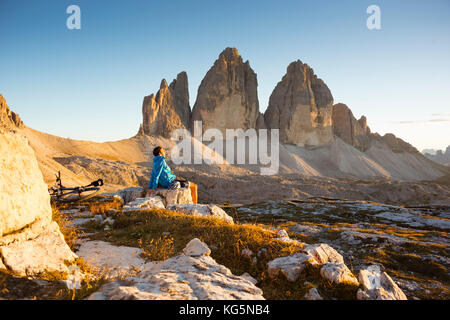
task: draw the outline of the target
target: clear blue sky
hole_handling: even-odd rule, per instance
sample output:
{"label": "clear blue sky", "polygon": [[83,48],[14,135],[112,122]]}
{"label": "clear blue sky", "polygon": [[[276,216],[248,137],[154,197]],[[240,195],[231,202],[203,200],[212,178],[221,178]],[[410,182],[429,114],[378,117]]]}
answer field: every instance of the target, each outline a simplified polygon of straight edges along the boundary
{"label": "clear blue sky", "polygon": [[[143,97],[157,91],[162,77],[169,82],[181,71],[186,71],[189,79],[191,107],[194,103],[201,80],[221,51],[227,46],[236,47],[258,75],[260,110],[265,111],[271,91],[284,74],[289,63],[298,59],[310,65],[329,87],[336,102],[346,103],[358,118],[365,114],[372,130],[381,133],[391,132],[420,148],[445,148],[450,142],[450,0],[419,1],[376,0],[304,1],[240,1],[184,0],[156,1],[44,0],[40,1],[0,0],[0,91],[14,111],[18,112],[27,125],[35,129],[65,137],[98,141],[117,140],[135,135],[142,119],[141,110]],[[81,7],[81,30],[67,30],[66,25],[66,7],[75,3]],[[381,7],[381,30],[368,30],[366,26],[366,7],[375,3]]]}

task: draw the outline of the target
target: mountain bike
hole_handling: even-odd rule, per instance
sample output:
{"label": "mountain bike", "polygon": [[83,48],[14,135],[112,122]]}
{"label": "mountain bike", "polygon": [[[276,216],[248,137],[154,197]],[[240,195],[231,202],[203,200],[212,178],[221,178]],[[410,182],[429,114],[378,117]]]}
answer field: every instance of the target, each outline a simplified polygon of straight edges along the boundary
{"label": "mountain bike", "polygon": [[99,193],[100,187],[104,184],[102,179],[99,179],[90,183],[90,184],[85,186],[71,187],[73,188],[64,187],[62,183],[60,171],[59,170],[57,175],[56,173],[56,184],[52,187],[48,189],[50,196],[52,202],[68,203],[73,202],[77,202],[89,199],[93,197]]}

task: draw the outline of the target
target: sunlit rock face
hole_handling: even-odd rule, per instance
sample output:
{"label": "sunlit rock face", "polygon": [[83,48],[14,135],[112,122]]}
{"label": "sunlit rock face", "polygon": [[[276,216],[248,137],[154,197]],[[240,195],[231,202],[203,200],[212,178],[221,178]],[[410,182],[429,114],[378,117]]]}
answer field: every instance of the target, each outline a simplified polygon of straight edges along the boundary
{"label": "sunlit rock face", "polygon": [[25,127],[24,126],[24,125],[18,114],[15,113],[10,110],[3,95],[0,94],[0,130],[12,130]]}
{"label": "sunlit rock face", "polygon": [[250,66],[248,61],[244,62],[237,49],[233,48],[226,48],[219,56],[200,84],[196,101],[193,110],[192,115],[191,130],[193,127],[193,121],[202,121],[203,131],[212,128],[216,128],[220,130],[225,134],[225,129],[241,129],[256,128],[258,123],[259,127],[263,127],[264,125],[259,112],[259,104],[257,94],[257,76]]}
{"label": "sunlit rock face", "polygon": [[2,267],[13,273],[21,275],[34,275],[46,271],[58,271],[63,272],[68,271],[64,261],[71,261],[76,258],[65,242],[57,224],[52,221],[52,209],[50,205],[50,197],[35,155],[26,138],[10,129],[24,126],[19,117],[10,112],[3,97],[1,97],[0,148],[0,261],[2,261]]}
{"label": "sunlit rock face", "polygon": [[366,117],[363,116],[358,120],[354,117],[352,112],[348,106],[342,103],[338,103],[333,106],[332,113],[332,117],[333,131],[335,135],[339,137],[348,144],[353,146],[361,151],[367,150],[370,145],[370,129],[367,125]]}
{"label": "sunlit rock face", "polygon": [[307,64],[303,64],[299,59],[289,65],[286,73],[282,79],[277,85],[270,96],[269,105],[264,115],[265,123],[269,129],[280,129],[280,140],[282,143],[291,144],[299,146],[316,146],[328,144],[333,140],[332,123],[332,114],[333,98],[331,92],[324,82],[315,75],[313,70]]}
{"label": "sunlit rock face", "polygon": [[186,72],[181,72],[173,82],[168,86],[164,78],[161,83],[160,88],[155,97],[154,94],[144,97],[142,110],[143,116],[143,123],[140,132],[147,135],[162,136],[170,139],[173,130],[178,129],[189,128],[190,116],[191,111],[189,104],[188,81]]}

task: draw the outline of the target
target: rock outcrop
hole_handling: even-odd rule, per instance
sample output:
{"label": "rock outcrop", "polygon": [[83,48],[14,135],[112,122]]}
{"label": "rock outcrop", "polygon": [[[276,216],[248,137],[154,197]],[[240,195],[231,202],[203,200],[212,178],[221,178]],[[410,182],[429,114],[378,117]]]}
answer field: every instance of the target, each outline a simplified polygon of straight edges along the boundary
{"label": "rock outcrop", "polygon": [[160,89],[155,96],[154,94],[144,97],[142,111],[143,117],[143,121],[140,132],[147,135],[160,136],[170,138],[172,133],[176,129],[189,128],[190,118],[191,112],[189,102],[189,98],[187,74],[181,71],[169,86],[164,78],[161,83]]}
{"label": "rock outcrop", "polygon": [[366,118],[363,116],[358,120],[354,117],[352,112],[348,106],[342,103],[338,103],[333,106],[332,113],[332,119],[333,133],[337,136],[341,138],[346,143],[353,146],[363,152],[369,148],[370,144],[370,129],[367,125]]}
{"label": "rock outcrop", "polygon": [[9,131],[17,129],[24,128],[24,124],[20,118],[19,115],[11,111],[8,106],[4,97],[0,93],[0,133],[3,129],[3,131]]}
{"label": "rock outcrop", "polygon": [[291,144],[299,146],[317,146],[327,144],[333,140],[332,123],[332,114],[333,98],[331,92],[324,82],[315,75],[313,69],[299,60],[290,64],[285,75],[275,88],[272,93],[269,100],[269,105],[264,115],[265,123],[269,129],[280,129],[280,140],[282,143]]}
{"label": "rock outcrop", "polygon": [[357,293],[357,300],[407,300],[406,296],[403,292],[387,273],[382,270],[382,266],[378,265],[372,265],[368,267],[360,270],[358,278],[362,286],[362,289],[359,289]]}
{"label": "rock outcrop", "polygon": [[224,210],[217,206],[212,204],[176,204],[167,206],[167,209],[183,213],[183,214],[200,217],[212,217],[216,218],[221,219],[227,222],[227,223],[234,224],[233,218],[228,215]]}
{"label": "rock outcrop", "polygon": [[52,219],[52,212],[49,194],[34,153],[26,139],[17,133],[7,132],[0,134],[0,259],[6,268],[13,273],[20,275],[26,275],[33,276],[45,272],[68,272],[66,262],[72,261],[77,257],[66,244],[57,224]]}
{"label": "rock outcrop", "polygon": [[219,264],[210,255],[210,250],[206,244],[195,238],[189,242],[181,254],[161,262],[150,262],[143,265],[141,271],[135,276],[103,285],[100,290],[89,296],[88,300],[208,300],[263,300],[262,290],[258,288],[247,278],[233,275],[229,269]]}
{"label": "rock outcrop", "polygon": [[259,126],[263,126],[259,112],[259,105],[257,93],[257,76],[250,66],[248,61],[244,62],[237,49],[233,48],[226,48],[219,56],[200,84],[196,101],[192,113],[191,129],[194,121],[202,121],[203,131],[209,128],[215,128],[221,130],[225,136],[225,129],[242,129],[257,128],[257,121]]}
{"label": "rock outcrop", "polygon": [[[419,154],[419,151],[414,147],[410,144],[401,139],[396,137],[395,135],[391,133],[387,133],[381,137],[381,139],[393,152],[400,153],[404,152],[416,154]],[[381,136],[377,135],[377,139]]]}

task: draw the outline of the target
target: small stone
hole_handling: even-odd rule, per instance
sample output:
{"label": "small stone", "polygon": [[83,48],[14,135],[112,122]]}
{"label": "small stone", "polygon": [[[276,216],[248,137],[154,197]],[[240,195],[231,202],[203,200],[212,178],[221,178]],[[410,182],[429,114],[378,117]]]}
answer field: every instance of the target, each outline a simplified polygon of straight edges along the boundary
{"label": "small stone", "polygon": [[111,226],[114,224],[115,220],[113,218],[109,217],[105,219],[102,223],[102,225],[106,225],[104,224]]}
{"label": "small stone", "polygon": [[102,215],[98,214],[99,215],[95,215],[94,218],[94,219],[96,222],[101,224],[103,222],[103,218]]}
{"label": "small stone", "polygon": [[253,252],[249,249],[244,249],[241,251],[241,255],[246,257],[251,258],[251,257],[253,254]]}
{"label": "small stone", "polygon": [[197,238],[194,238],[189,242],[183,250],[183,252],[185,255],[194,257],[201,256],[205,255],[208,256],[210,255],[211,251],[208,246]]}
{"label": "small stone", "polygon": [[312,288],[305,294],[304,298],[307,300],[323,300],[323,299],[320,295],[317,289],[316,288]]}

